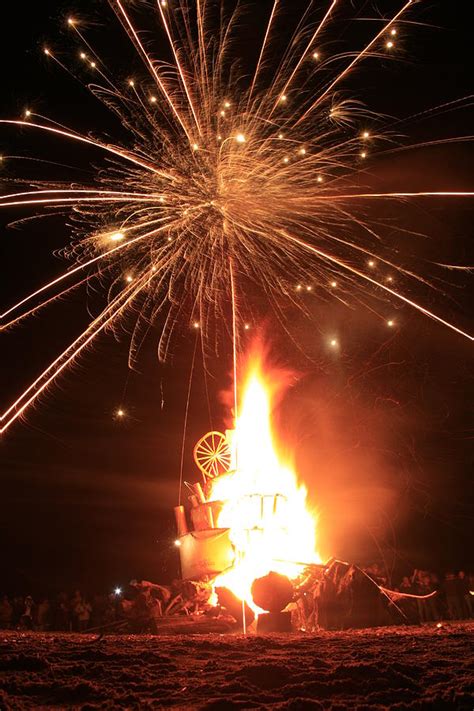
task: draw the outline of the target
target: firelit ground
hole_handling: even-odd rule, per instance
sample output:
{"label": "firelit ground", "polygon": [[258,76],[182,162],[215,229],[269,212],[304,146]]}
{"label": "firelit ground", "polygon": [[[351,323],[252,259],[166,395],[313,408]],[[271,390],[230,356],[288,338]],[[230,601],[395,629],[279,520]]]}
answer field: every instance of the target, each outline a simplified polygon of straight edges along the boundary
{"label": "firelit ground", "polygon": [[0,709],[66,709],[164,708],[195,709],[383,709],[472,709],[474,705],[473,622],[398,628],[385,628],[304,635],[271,636],[195,635],[165,636],[107,636],[100,639],[93,635],[41,633],[0,632]]}

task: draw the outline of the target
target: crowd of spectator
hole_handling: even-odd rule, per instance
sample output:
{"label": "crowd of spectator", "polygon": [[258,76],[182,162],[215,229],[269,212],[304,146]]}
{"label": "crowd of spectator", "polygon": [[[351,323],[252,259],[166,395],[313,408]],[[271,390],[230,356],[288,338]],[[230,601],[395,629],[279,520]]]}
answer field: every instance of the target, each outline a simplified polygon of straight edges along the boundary
{"label": "crowd of spectator", "polygon": [[[398,603],[403,609],[410,621],[415,623],[436,622],[443,620],[453,620],[472,619],[474,615],[474,574],[468,574],[462,570],[456,572],[447,572],[442,579],[434,572],[415,569],[411,575],[403,576],[400,582],[392,589],[403,594],[423,597],[407,598]],[[365,572],[381,586],[392,588],[382,567],[375,563],[364,568]]]}
{"label": "crowd of spectator", "polygon": [[[126,607],[135,604],[138,615],[143,614],[142,606],[149,607],[145,596],[150,596],[150,589],[144,588],[133,603],[124,599],[119,589],[110,594],[87,597],[77,590],[71,595],[61,592],[53,598],[39,597],[35,601],[31,595],[10,597],[6,595],[0,595],[0,629],[83,632],[87,630],[98,630],[108,627],[112,627],[123,619]],[[379,585],[390,588],[410,596],[425,596],[401,598],[398,602],[410,623],[438,622],[444,620],[474,619],[474,574],[467,574],[463,571],[446,573],[443,579],[433,572],[416,570],[409,576],[404,576],[396,587],[392,587],[387,576],[379,565],[375,563],[363,569]],[[160,601],[152,600],[157,606]]]}
{"label": "crowd of spectator", "polygon": [[118,618],[120,603],[117,594],[105,595],[94,595],[89,599],[77,589],[72,596],[62,591],[52,599],[45,596],[34,599],[31,595],[10,597],[6,595],[0,596],[0,629],[36,630],[41,631],[69,631],[80,632],[90,629],[98,629],[113,622]]}

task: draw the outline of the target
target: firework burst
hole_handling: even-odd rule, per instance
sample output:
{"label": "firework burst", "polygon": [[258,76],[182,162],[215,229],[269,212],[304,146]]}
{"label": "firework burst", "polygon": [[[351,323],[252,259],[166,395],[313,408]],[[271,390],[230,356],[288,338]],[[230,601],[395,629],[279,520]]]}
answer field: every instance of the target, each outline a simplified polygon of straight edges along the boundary
{"label": "firework burst", "polygon": [[[1,120],[1,124],[10,124],[103,151],[105,159],[91,184],[34,183],[32,189],[11,191],[0,198],[0,208],[68,208],[75,219],[74,239],[64,253],[75,261],[72,267],[11,306],[2,315],[2,330],[10,327],[76,287],[99,276],[102,284],[108,282],[108,304],[81,333],[2,414],[3,432],[103,330],[115,327],[130,310],[135,316],[129,357],[133,362],[147,329],[155,322],[163,324],[159,345],[160,358],[165,356],[176,325],[195,321],[205,334],[215,333],[214,323],[225,319],[229,302],[233,304],[235,336],[236,313],[245,296],[236,297],[236,284],[252,282],[278,310],[282,296],[296,302],[295,282],[310,283],[318,293],[348,301],[368,295],[401,301],[468,338],[473,337],[428,309],[365,266],[377,263],[401,275],[406,282],[425,278],[394,263],[385,253],[370,208],[375,201],[473,196],[466,192],[377,192],[367,187],[366,163],[372,147],[393,139],[378,129],[378,119],[340,91],[361,61],[393,51],[403,20],[415,2],[408,0],[391,17],[378,17],[374,34],[359,51],[332,56],[321,49],[339,9],[336,0],[317,10],[310,2],[281,53],[280,33],[289,9],[283,0],[276,0],[270,5],[252,73],[245,73],[235,60],[234,47],[252,3],[229,6],[224,2],[170,0],[147,4],[147,11],[160,22],[160,42],[167,41],[170,63],[156,59],[156,46],[137,26],[133,2],[110,0],[111,8],[148,72],[147,80],[112,78],[86,36],[81,21],[71,16],[66,22],[81,46],[80,60],[99,80],[88,88],[118,116],[131,137],[127,145],[115,145],[69,129],[27,110],[23,120]],[[43,53],[65,71],[72,72],[49,46]]]}

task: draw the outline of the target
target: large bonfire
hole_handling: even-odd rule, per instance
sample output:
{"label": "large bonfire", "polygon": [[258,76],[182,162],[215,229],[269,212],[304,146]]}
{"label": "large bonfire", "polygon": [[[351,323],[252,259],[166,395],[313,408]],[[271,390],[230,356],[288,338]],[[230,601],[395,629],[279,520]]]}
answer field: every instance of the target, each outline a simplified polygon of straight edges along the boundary
{"label": "large bonfire", "polygon": [[255,347],[246,365],[235,428],[225,433],[230,457],[228,470],[207,480],[205,487],[206,495],[206,506],[210,505],[214,512],[213,526],[219,530],[227,530],[232,550],[232,564],[214,578],[216,586],[228,588],[239,598],[251,606],[256,613],[260,611],[252,601],[251,588],[253,581],[273,571],[295,579],[301,572],[304,564],[321,562],[316,547],[316,517],[308,508],[306,488],[299,482],[289,457],[278,444],[271,423],[272,406],[284,387],[286,379],[283,373],[264,364],[264,350]]}

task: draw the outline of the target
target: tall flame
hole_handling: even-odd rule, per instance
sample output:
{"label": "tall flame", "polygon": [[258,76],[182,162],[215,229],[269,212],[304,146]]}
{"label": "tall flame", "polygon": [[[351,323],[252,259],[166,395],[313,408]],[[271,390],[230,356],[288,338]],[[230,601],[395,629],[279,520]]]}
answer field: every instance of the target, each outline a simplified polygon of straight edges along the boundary
{"label": "tall flame", "polygon": [[316,518],[307,508],[305,487],[298,483],[294,470],[278,451],[271,425],[272,400],[283,385],[276,372],[264,371],[262,352],[256,352],[250,360],[240,405],[240,411],[230,440],[234,471],[214,481],[210,499],[225,502],[216,524],[220,527],[230,529],[230,536],[236,551],[235,563],[232,569],[219,576],[215,584],[229,588],[258,612],[252,601],[250,590],[253,580],[274,571],[295,579],[301,571],[301,563],[320,563],[316,548]]}

